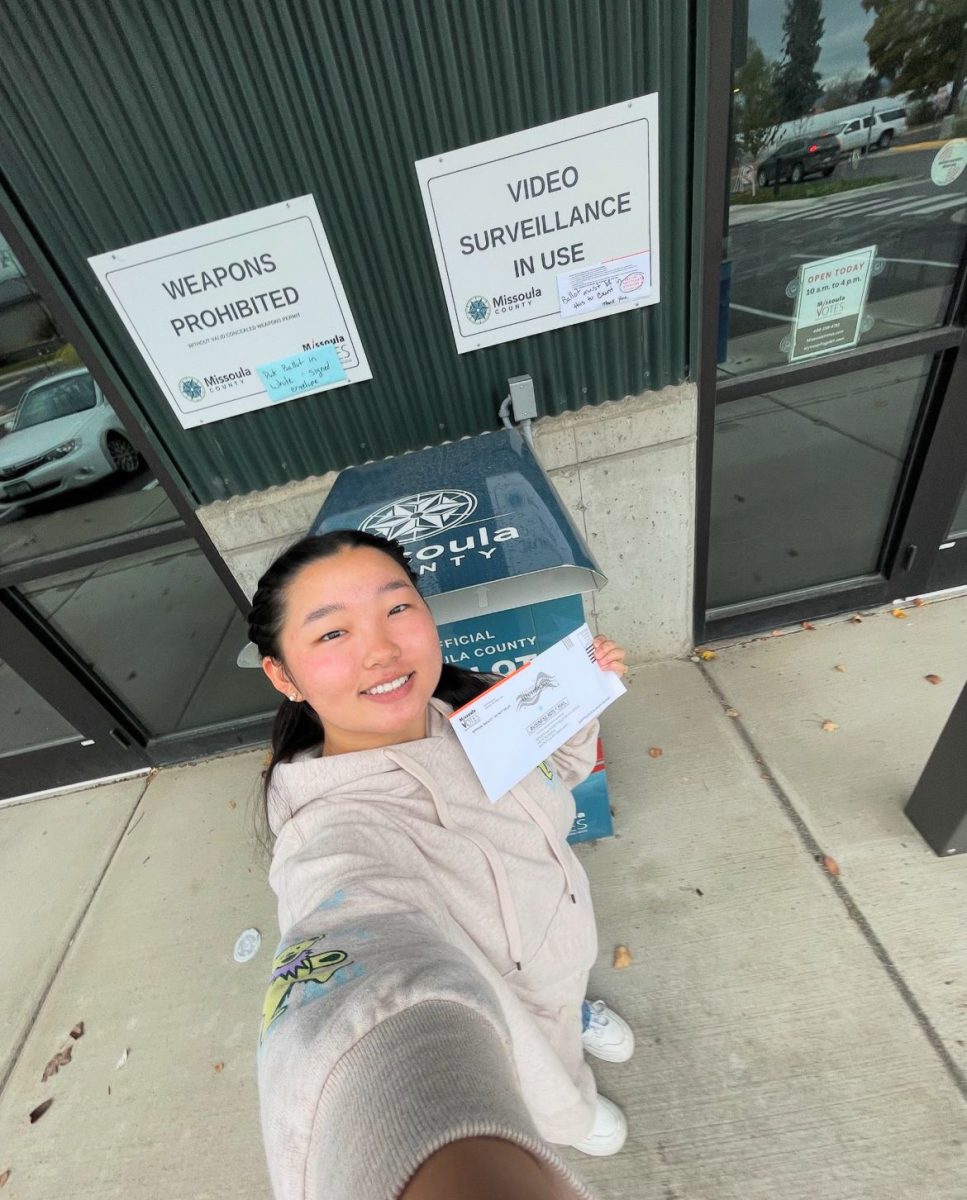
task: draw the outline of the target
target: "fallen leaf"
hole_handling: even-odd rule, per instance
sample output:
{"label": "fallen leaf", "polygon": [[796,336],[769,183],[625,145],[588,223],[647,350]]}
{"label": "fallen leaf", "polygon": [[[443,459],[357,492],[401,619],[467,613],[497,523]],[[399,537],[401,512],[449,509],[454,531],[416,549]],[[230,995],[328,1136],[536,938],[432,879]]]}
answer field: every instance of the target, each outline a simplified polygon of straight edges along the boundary
{"label": "fallen leaf", "polygon": [[11,1175],[11,1169],[7,1168],[0,1176],[0,1188],[4,1187],[8,1181]]}
{"label": "fallen leaf", "polygon": [[228,803],[228,808],[233,811],[237,806],[236,800],[230,800]]}
{"label": "fallen leaf", "polygon": [[850,619],[850,623],[862,623],[863,618],[858,615],[853,615]]}
{"label": "fallen leaf", "polygon": [[846,667],[842,664],[835,664],[834,670],[841,673],[846,672]]}
{"label": "fallen leaf", "polygon": [[840,728],[838,724],[830,720],[827,720],[823,722],[821,727],[823,731],[830,732],[836,731]]}
{"label": "fallen leaf", "polygon": [[923,598],[917,597],[912,602],[915,607],[919,608],[925,606],[926,602]]}
{"label": "fallen leaf", "polygon": [[929,674],[925,676],[926,681],[934,685],[938,685],[942,682],[942,678],[935,674]]}
{"label": "fallen leaf", "polygon": [[43,1116],[49,1109],[54,1102],[53,1097],[50,1097],[30,1112],[29,1117],[30,1123],[33,1124]]}
{"label": "fallen leaf", "polygon": [[58,1052],[50,1059],[44,1070],[41,1082],[45,1082],[59,1071],[60,1067],[65,1066],[71,1061],[72,1048],[70,1045],[64,1049]]}
{"label": "fallen leaf", "polygon": [[272,758],[272,751],[266,751],[263,757],[263,766],[267,767],[271,764]]}
{"label": "fallen leaf", "polygon": [[213,1065],[213,1069],[216,1074],[219,1074],[223,1071],[225,1064],[221,1061],[211,1064]]}
{"label": "fallen leaf", "polygon": [[648,752],[649,756],[655,759],[660,758],[663,754],[663,750],[657,747],[651,747]]}
{"label": "fallen leaf", "polygon": [[708,649],[698,650],[698,657],[703,661],[710,661],[717,658],[717,654],[715,651]]}
{"label": "fallen leaf", "polygon": [[821,855],[816,858],[827,873],[833,876],[840,876],[840,868],[836,860],[830,856],[826,855]]}
{"label": "fallen leaf", "polygon": [[775,637],[779,637],[783,636],[783,631],[779,630],[773,630],[770,636]]}
{"label": "fallen leaf", "polygon": [[801,622],[801,627],[805,630],[814,630],[815,628],[814,624],[808,621]]}
{"label": "fallen leaf", "polygon": [[76,1040],[83,1036],[85,1031],[84,1022],[80,1020],[70,1032],[69,1036]]}
{"label": "fallen leaf", "polygon": [[631,954],[627,947],[623,945],[618,945],[614,952],[613,965],[614,969],[625,969],[631,964],[632,960]]}
{"label": "fallen leaf", "polygon": [[902,619],[907,617],[907,612],[899,608],[895,608],[891,611],[891,615],[895,618]]}
{"label": "fallen leaf", "polygon": [[125,1048],[118,1061],[116,1064],[116,1069],[120,1069],[124,1067],[128,1059],[129,1049]]}

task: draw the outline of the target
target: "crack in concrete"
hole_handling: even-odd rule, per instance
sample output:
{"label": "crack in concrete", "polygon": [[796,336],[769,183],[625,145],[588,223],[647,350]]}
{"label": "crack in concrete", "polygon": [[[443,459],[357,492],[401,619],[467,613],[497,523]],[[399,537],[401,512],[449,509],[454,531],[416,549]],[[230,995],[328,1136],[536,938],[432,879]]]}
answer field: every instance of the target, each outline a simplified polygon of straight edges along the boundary
{"label": "crack in concrete", "polygon": [[70,951],[79,933],[94,900],[126,837],[143,816],[142,806],[146,793],[158,772],[155,768],[145,778],[144,785],[92,889],[89,896],[72,929],[61,954],[51,970],[47,983],[37,1001],[33,1012],[26,1023],[22,1036],[14,1048],[7,1068],[0,1079],[0,1096],[1,1098],[22,1056],[23,1051]]}
{"label": "crack in concrete", "polygon": [[[841,877],[824,872],[826,879],[895,987],[962,1097],[967,1102],[967,1077],[948,1049],[896,964],[855,901]],[[765,755],[758,747],[739,716],[729,720],[751,757],[763,780],[794,827],[803,845],[813,859],[821,860],[825,853],[796,808],[791,798],[776,779]],[[709,689],[724,708],[734,707],[708,668],[699,662],[699,668]]]}

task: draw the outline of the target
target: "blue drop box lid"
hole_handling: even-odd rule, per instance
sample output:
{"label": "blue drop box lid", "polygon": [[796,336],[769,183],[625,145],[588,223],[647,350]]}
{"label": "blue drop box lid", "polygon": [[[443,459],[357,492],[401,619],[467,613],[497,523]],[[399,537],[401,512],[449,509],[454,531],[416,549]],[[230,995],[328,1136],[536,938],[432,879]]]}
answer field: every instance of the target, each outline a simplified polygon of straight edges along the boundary
{"label": "blue drop box lid", "polygon": [[419,579],[420,587],[437,622],[447,623],[595,590],[607,582],[527,441],[515,430],[505,429],[342,470],[311,527],[313,535],[341,528],[363,529],[399,541]]}

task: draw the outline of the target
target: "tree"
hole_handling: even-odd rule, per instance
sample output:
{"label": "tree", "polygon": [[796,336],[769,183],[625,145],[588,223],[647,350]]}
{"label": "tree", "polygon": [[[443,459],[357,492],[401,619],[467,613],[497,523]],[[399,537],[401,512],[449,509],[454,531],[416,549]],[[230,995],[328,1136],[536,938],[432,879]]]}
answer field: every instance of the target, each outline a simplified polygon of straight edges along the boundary
{"label": "tree", "polygon": [[881,94],[881,83],[880,76],[874,71],[868,74],[859,84],[856,98],[858,102],[878,99]]}
{"label": "tree", "polygon": [[761,49],[754,39],[749,39],[745,63],[735,72],[734,85],[733,125],[738,143],[751,157],[755,166],[763,149],[774,139],[778,126],[775,82],[776,64],[767,61]]}
{"label": "tree", "polygon": [[914,98],[923,99],[951,84],[945,111],[949,113],[957,109],[967,67],[967,0],[862,0],[865,10],[877,14],[865,37],[871,64],[878,73],[891,79],[893,92],[910,92]]}
{"label": "tree", "polygon": [[850,69],[842,77],[827,85],[823,99],[823,107],[824,111],[835,109],[853,104],[859,99],[859,91],[862,84],[854,70]]}
{"label": "tree", "polygon": [[820,45],[824,31],[824,21],[822,17],[822,0],[787,0],[783,24],[784,38],[783,51],[784,57],[777,74],[776,87],[780,121],[793,121],[806,115],[811,111],[821,93],[820,77],[815,68],[820,52]]}

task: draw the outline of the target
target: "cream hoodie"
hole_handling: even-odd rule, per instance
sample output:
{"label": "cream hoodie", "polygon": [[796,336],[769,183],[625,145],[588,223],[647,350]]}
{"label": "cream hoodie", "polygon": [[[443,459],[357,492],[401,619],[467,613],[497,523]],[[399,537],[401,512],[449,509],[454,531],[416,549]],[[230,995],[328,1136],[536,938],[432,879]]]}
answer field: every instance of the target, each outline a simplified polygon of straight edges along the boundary
{"label": "cream hoodie", "polygon": [[444,1144],[469,1136],[504,1137],[530,1150],[542,1163],[562,1200],[591,1200],[591,1194],[544,1141],[570,1144],[588,1135],[594,1119],[595,1084],[582,1052],[579,1011],[598,944],[587,875],[566,841],[576,812],[570,789],[589,774],[595,759],[597,721],[590,725],[496,803],[489,803],[447,719],[449,705],[430,701],[426,739],[332,758],[306,757],[276,767],[269,798],[269,821],[276,838],[270,871],[282,934],[263,1014],[259,1043],[259,1088],[265,1146],[276,1200],[396,1200],[419,1165]]}

